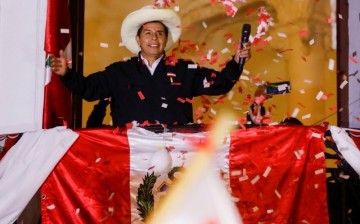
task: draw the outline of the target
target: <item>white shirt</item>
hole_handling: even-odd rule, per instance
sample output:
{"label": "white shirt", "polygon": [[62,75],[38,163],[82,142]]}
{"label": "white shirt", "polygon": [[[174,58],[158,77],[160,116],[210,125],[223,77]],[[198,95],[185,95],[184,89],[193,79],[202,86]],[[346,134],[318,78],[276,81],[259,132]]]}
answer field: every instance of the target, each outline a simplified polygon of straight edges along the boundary
{"label": "white shirt", "polygon": [[150,66],[148,60],[146,59],[140,54],[141,58],[149,70],[151,74],[152,75],[153,75],[156,68],[163,56],[160,57],[156,60],[154,62],[152,65],[153,66]]}

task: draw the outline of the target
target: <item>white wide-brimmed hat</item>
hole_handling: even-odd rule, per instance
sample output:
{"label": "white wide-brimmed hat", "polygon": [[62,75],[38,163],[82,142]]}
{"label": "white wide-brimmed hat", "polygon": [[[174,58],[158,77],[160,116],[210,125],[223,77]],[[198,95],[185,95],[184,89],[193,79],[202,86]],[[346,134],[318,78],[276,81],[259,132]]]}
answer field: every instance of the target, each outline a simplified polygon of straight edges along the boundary
{"label": "white wide-brimmed hat", "polygon": [[169,31],[167,44],[165,48],[165,51],[171,48],[178,40],[180,36],[181,32],[181,22],[179,17],[176,12],[170,9],[163,9],[150,5],[144,7],[129,14],[124,20],[122,24],[121,31],[121,37],[124,44],[126,48],[134,54],[138,54],[141,49],[140,48],[136,40],[136,35],[139,28],[144,24],[148,22],[154,21],[158,21],[163,23],[167,27]]}

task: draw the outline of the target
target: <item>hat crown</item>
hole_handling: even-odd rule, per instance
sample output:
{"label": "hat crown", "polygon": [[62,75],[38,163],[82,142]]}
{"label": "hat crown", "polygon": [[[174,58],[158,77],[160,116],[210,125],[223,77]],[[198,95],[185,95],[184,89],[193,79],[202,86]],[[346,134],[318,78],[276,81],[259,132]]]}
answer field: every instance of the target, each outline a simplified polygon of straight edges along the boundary
{"label": "hat crown", "polygon": [[154,21],[158,21],[163,23],[167,27],[169,31],[168,41],[166,45],[165,50],[169,49],[176,43],[180,36],[181,32],[181,22],[179,17],[175,11],[168,9],[158,8],[152,5],[147,5],[131,13],[124,19],[121,29],[121,34],[122,40],[126,48],[133,53],[136,54],[141,50],[136,40],[137,32],[142,25],[148,22]]}

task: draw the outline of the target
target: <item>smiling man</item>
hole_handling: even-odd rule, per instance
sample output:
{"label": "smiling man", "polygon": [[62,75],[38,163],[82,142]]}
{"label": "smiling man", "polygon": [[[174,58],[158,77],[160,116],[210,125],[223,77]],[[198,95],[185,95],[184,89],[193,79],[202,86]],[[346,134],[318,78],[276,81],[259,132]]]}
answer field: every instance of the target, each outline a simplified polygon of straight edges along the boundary
{"label": "smiling man", "polygon": [[151,6],[147,6],[131,13],[124,19],[121,30],[121,36],[124,44],[128,50],[137,55],[129,60],[116,62],[110,65],[103,70],[85,77],[81,74],[77,74],[67,67],[63,51],[59,52],[59,57],[54,57],[51,64],[53,71],[62,77],[63,83],[72,91],[86,100],[91,101],[107,98],[111,98],[111,114],[114,126],[122,126],[135,121],[139,123],[177,125],[193,123],[192,98],[203,95],[217,95],[226,94],[235,84],[241,75],[239,69],[239,57],[250,59],[250,44],[246,44],[242,49],[236,49],[233,58],[227,62],[225,68],[219,71],[199,66],[192,61],[180,59],[172,60],[164,54],[180,39],[181,29],[181,23],[177,13],[170,9],[162,9]]}

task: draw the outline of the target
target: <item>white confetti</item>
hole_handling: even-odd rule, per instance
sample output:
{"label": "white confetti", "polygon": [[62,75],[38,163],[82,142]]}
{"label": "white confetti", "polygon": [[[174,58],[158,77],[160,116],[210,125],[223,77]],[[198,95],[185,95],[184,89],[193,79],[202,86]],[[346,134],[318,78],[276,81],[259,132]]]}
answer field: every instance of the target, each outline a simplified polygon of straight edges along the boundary
{"label": "white confetti", "polygon": [[197,64],[189,64],[188,67],[190,69],[196,69],[197,68]]}
{"label": "white confetti", "polygon": [[344,19],[343,18],[341,14],[338,14],[338,18],[340,19]]}
{"label": "white confetti", "polygon": [[282,58],[283,56],[283,54],[277,53],[277,56]]}
{"label": "white confetti", "polygon": [[204,88],[209,88],[210,87],[210,83],[208,82],[206,78],[204,78],[203,83]]}
{"label": "white confetti", "polygon": [[240,78],[242,80],[250,80],[248,76],[241,75]]}
{"label": "white confetti", "polygon": [[269,174],[271,170],[271,167],[268,166],[263,174],[263,178],[264,176],[266,178]]}
{"label": "white confetti", "polygon": [[69,34],[70,33],[69,29],[63,28],[61,30],[60,28],[60,33],[64,33]]}
{"label": "white confetti", "polygon": [[212,55],[213,51],[213,49],[210,49],[207,54],[207,57],[205,57],[209,60],[211,60]]}
{"label": "white confetti", "polygon": [[316,97],[317,100],[320,100],[324,94],[322,91],[319,91],[319,92]]}
{"label": "white confetti", "polygon": [[317,189],[319,188],[319,184],[314,184],[314,188]]}
{"label": "white confetti", "polygon": [[232,43],[232,39],[230,37],[227,41],[228,44],[231,44]]}
{"label": "white confetti", "polygon": [[249,179],[247,175],[243,176],[242,175],[239,179],[239,182],[241,182]]}
{"label": "white confetti", "polygon": [[175,6],[174,9],[174,11],[179,12],[180,11],[180,7],[179,6]]}
{"label": "white confetti", "polygon": [[302,159],[301,158],[300,153],[299,155],[298,151],[294,151],[294,153],[298,160]]}
{"label": "white confetti", "polygon": [[77,208],[75,212],[75,213],[77,216],[80,212],[80,208]]}
{"label": "white confetti", "polygon": [[163,108],[167,108],[168,106],[168,104],[164,103],[162,103],[161,107]]}
{"label": "white confetti", "polygon": [[315,171],[315,175],[317,175],[323,173],[325,171],[323,169],[319,169]]}
{"label": "white confetti", "polygon": [[240,201],[240,198],[234,197],[232,197],[232,201],[236,203]]}
{"label": "white confetti", "polygon": [[294,108],[294,112],[293,110],[291,117],[297,117],[298,114],[300,110],[299,108]]}
{"label": "white confetti", "polygon": [[305,119],[307,119],[311,118],[311,114],[306,114],[308,115],[303,115],[302,117],[303,121]]}
{"label": "white confetti", "polygon": [[96,163],[100,162],[101,158],[102,157],[98,157],[95,161]]}
{"label": "white confetti", "polygon": [[272,40],[272,36],[267,36],[269,37],[265,38],[265,41],[270,42]]}
{"label": "white confetti", "polygon": [[328,69],[330,70],[334,70],[335,64],[335,60],[333,59],[329,59]]}
{"label": "white confetti", "polygon": [[257,182],[259,181],[260,177],[261,176],[257,175],[251,180],[251,182],[253,185]]}
{"label": "white confetti", "polygon": [[110,200],[114,197],[115,193],[116,192],[112,192],[108,198],[108,200]]}
{"label": "white confetti", "polygon": [[203,21],[202,24],[205,29],[207,28],[207,25],[205,21]]}
{"label": "white confetti", "polygon": [[100,47],[107,48],[108,48],[109,45],[106,43],[100,43]]}
{"label": "white confetti", "polygon": [[217,114],[216,109],[215,111],[212,107],[210,110],[210,112],[215,115]]}
{"label": "white confetti", "polygon": [[287,38],[287,35],[284,33],[277,33],[278,36],[283,38]]}
{"label": "white confetti", "polygon": [[325,157],[325,153],[323,152],[319,152],[321,153],[317,153],[315,156],[316,160],[317,159],[324,157]]}
{"label": "white confetti", "polygon": [[279,193],[277,189],[275,191],[276,196],[280,199],[281,199],[281,194]]}
{"label": "white confetti", "polygon": [[309,45],[314,45],[315,41],[316,40],[312,39],[309,41]]}
{"label": "white confetti", "polygon": [[228,94],[227,98],[229,98],[227,99],[231,101],[234,95],[234,91],[230,91]]}
{"label": "white confetti", "polygon": [[348,83],[348,81],[344,80],[340,85],[340,89],[343,89]]}
{"label": "white confetti", "polygon": [[241,175],[241,171],[239,170],[236,170],[232,171],[230,175],[233,176],[237,176]]}
{"label": "white confetti", "polygon": [[255,212],[259,210],[260,209],[256,206],[255,205],[252,209],[254,213]]}
{"label": "white confetti", "polygon": [[273,213],[274,210],[272,209],[268,209],[267,212],[267,214],[269,214]]}
{"label": "white confetti", "polygon": [[313,132],[311,136],[317,138],[321,138],[321,134],[319,133],[315,133]]}
{"label": "white confetti", "polygon": [[250,71],[249,71],[245,69],[244,68],[243,73],[249,75],[250,73]]}
{"label": "white confetti", "polygon": [[47,206],[48,211],[49,210],[51,210],[55,209],[55,205],[54,204]]}
{"label": "white confetti", "polygon": [[121,42],[117,45],[120,47],[124,47],[126,45],[122,42]]}
{"label": "white confetti", "polygon": [[305,90],[304,89],[300,89],[299,91],[301,94],[305,94]]}
{"label": "white confetti", "polygon": [[221,53],[224,54],[229,52],[231,51],[227,48],[225,48],[221,50]]}
{"label": "white confetti", "polygon": [[277,59],[274,59],[272,60],[276,63],[277,63],[281,62]]}
{"label": "white confetti", "polygon": [[310,80],[304,80],[305,83],[310,84],[313,82]]}

